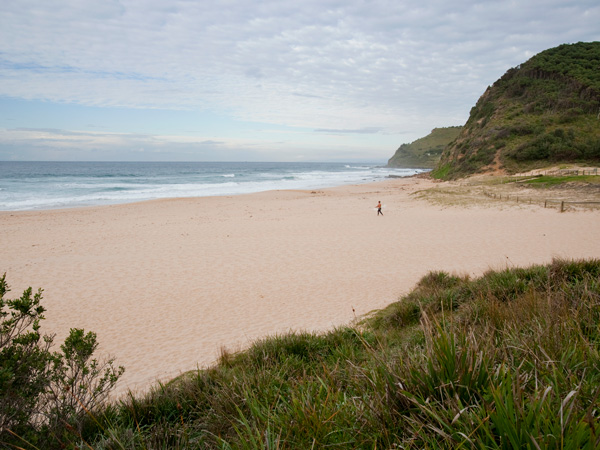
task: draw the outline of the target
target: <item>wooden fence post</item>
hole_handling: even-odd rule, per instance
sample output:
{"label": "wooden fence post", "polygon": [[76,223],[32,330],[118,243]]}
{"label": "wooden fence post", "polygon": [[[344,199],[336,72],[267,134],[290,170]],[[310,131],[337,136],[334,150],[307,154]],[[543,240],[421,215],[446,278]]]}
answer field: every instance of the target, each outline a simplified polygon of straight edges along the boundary
{"label": "wooden fence post", "polygon": [[561,201],[561,207],[560,211],[561,213],[564,212],[564,201]]}

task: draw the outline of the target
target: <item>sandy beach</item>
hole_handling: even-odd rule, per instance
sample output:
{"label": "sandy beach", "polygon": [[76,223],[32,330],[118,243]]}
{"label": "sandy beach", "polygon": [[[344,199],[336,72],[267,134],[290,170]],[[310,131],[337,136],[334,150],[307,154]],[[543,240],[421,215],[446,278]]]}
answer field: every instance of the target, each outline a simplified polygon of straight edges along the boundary
{"label": "sandy beach", "polygon": [[[277,191],[237,196],[163,200],[113,206],[28,212],[0,212],[0,273],[6,272],[11,291],[8,298],[18,297],[27,286],[44,289],[44,306],[48,309],[41,329],[61,342],[72,327],[97,332],[101,355],[112,355],[126,370],[117,391],[143,391],[157,380],[166,380],[185,371],[213,363],[223,346],[230,350],[242,349],[260,337],[295,330],[322,330],[351,322],[354,318],[391,303],[407,292],[431,269],[478,276],[487,270],[549,262],[554,258],[600,258],[599,210],[562,213],[532,205],[475,206],[471,207],[434,205],[411,194],[434,186],[433,180],[407,177],[378,183],[309,191]],[[377,216],[376,202],[382,201],[384,217]]]}

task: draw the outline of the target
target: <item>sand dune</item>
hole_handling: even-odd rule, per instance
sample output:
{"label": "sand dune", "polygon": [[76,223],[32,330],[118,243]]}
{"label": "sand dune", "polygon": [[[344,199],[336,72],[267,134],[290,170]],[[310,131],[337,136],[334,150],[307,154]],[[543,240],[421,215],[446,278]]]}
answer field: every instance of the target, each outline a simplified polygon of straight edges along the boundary
{"label": "sand dune", "polygon": [[[349,322],[359,316],[396,300],[430,270],[444,270],[452,273],[478,275],[489,269],[549,262],[554,257],[600,257],[599,212],[559,212],[532,206],[442,208],[414,198],[410,193],[432,186],[431,180],[412,178],[314,191],[277,191],[240,196],[164,200],[116,206],[30,212],[0,212],[0,272],[6,272],[12,291],[8,297],[16,297],[28,286],[43,288],[47,315],[42,329],[62,340],[73,326],[97,332],[102,354],[110,354],[127,369],[117,391],[144,390],[157,379],[165,379],[214,361],[222,346],[235,351],[262,336],[294,330],[322,330]],[[375,207],[379,199],[384,205],[384,216],[377,217]]]}

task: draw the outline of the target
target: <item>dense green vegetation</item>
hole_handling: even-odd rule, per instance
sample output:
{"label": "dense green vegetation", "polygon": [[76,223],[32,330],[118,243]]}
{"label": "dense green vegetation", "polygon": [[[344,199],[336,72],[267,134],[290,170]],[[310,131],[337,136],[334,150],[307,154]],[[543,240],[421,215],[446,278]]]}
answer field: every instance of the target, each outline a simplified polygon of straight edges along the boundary
{"label": "dense green vegetation", "polygon": [[513,172],[565,161],[600,164],[600,42],[563,45],[540,53],[518,67],[510,69],[483,94],[471,111],[470,116],[460,135],[443,153],[440,164],[450,166],[447,177],[454,178],[488,170],[492,168],[501,168]]}
{"label": "dense green vegetation", "polygon": [[573,176],[541,176],[525,181],[524,183],[533,187],[540,187],[542,188],[560,186],[569,183],[576,183],[580,185],[586,184],[591,185],[600,185],[600,177],[592,175],[580,176]]}
{"label": "dense green vegetation", "polygon": [[447,163],[443,164],[437,164],[439,165],[430,172],[431,176],[436,179],[446,179],[450,173],[452,169],[451,165]]}
{"label": "dense green vegetation", "polygon": [[9,288],[4,275],[0,279],[0,448],[11,448],[60,448],[62,439],[68,440],[82,432],[88,413],[97,411],[125,369],[113,367],[113,360],[99,361],[92,357],[98,345],[94,332],[85,333],[83,329],[72,329],[57,353],[51,351],[54,337],[41,334],[40,330],[45,310],[41,304],[42,290],[34,294],[31,288],[26,289],[20,298],[12,299],[5,298]]}
{"label": "dense green vegetation", "polygon": [[417,168],[434,168],[439,161],[445,147],[457,137],[462,127],[457,126],[453,127],[437,128],[432,130],[430,134],[409,144],[403,144],[398,148],[393,156],[388,162],[388,167]]}
{"label": "dense green vegetation", "polygon": [[[550,265],[491,271],[476,280],[436,271],[425,276],[411,293],[385,309],[376,312],[355,327],[342,327],[324,334],[294,333],[264,339],[242,353],[223,352],[219,364],[209,369],[187,373],[145,395],[129,397],[96,412],[69,441],[63,435],[61,443],[71,448],[116,449],[181,449],[185,448],[230,449],[390,448],[499,449],[527,448],[562,449],[600,449],[600,260],[577,261],[555,260]],[[47,448],[46,443],[40,442],[38,448]],[[35,448],[21,442],[22,448]]]}

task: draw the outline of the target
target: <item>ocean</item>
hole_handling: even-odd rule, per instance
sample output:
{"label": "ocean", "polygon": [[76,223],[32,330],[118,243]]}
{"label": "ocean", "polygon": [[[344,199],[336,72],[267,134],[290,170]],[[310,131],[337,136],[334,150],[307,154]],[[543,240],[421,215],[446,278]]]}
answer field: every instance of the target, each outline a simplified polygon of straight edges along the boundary
{"label": "ocean", "polygon": [[263,162],[31,162],[12,162],[0,161],[0,210],[9,211],[51,209],[126,203],[165,198],[233,195],[271,190],[300,189],[314,189],[379,181],[391,176],[409,176],[425,171],[417,169],[388,168],[375,164]]}

